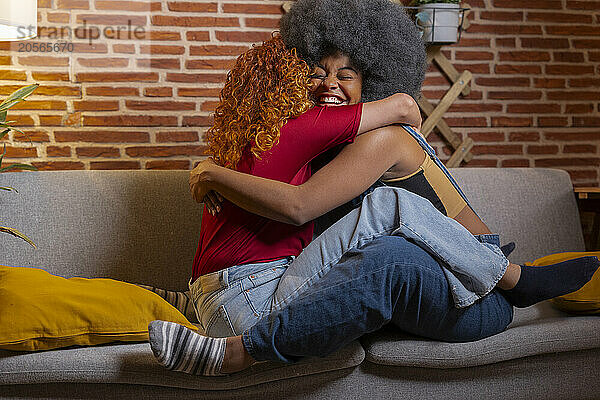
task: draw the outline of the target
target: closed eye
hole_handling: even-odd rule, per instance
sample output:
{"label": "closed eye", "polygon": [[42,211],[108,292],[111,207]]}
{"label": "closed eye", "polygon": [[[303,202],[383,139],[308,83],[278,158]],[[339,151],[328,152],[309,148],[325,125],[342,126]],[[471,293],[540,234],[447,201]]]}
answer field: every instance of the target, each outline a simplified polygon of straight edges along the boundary
{"label": "closed eye", "polygon": [[341,80],[353,80],[358,78],[358,73],[353,67],[347,66],[345,67],[339,68],[337,77]]}

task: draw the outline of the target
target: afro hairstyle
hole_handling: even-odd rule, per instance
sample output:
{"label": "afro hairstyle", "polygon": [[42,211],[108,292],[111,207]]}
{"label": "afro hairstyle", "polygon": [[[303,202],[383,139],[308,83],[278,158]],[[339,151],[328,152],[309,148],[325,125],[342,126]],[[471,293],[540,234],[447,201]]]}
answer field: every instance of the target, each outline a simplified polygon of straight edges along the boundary
{"label": "afro hairstyle", "polygon": [[319,62],[322,58],[340,51],[348,56],[353,66],[359,69],[363,76],[362,96],[361,101],[365,102],[382,99],[398,92],[407,93],[416,99],[420,92],[427,66],[425,48],[415,25],[401,6],[389,0],[298,0],[286,15],[281,18],[280,32],[287,47],[296,49],[298,55],[312,66]]}

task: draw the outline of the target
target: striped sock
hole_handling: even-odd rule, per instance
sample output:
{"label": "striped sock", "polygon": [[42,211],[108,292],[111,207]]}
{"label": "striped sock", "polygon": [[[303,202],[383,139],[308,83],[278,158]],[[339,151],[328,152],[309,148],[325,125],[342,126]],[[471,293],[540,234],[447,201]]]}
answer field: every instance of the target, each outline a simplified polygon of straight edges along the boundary
{"label": "striped sock", "polygon": [[226,343],[226,338],[214,338],[200,335],[185,327],[175,323],[157,320],[150,323],[148,328],[151,348],[159,363],[168,369],[195,375],[214,376],[225,375],[220,373],[225,353]]}
{"label": "striped sock", "polygon": [[147,285],[139,284],[135,284],[138,286],[155,293],[161,297],[178,310],[191,322],[198,322],[194,308],[191,301],[191,295],[190,291],[182,292],[166,290]]}

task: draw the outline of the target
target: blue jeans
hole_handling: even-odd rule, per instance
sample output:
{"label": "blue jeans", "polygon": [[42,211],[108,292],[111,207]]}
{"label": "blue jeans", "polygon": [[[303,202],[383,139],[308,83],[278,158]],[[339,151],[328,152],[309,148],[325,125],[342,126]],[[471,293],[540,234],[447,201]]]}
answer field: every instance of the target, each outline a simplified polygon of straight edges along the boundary
{"label": "blue jeans", "polygon": [[389,235],[398,235],[409,239],[431,254],[438,260],[449,283],[456,307],[466,307],[485,296],[493,289],[504,274],[509,262],[499,249],[499,239],[490,244],[490,237],[480,240],[472,235],[469,231],[456,221],[440,213],[427,199],[403,189],[384,186],[375,189],[363,198],[361,206],[353,210],[332,225],[306,247],[303,251],[288,267],[282,277],[272,300],[272,311],[283,308],[302,292],[330,270],[348,250],[361,246],[377,237]]}
{"label": "blue jeans", "polygon": [[190,284],[190,292],[192,300],[200,326],[201,331],[206,335],[214,337],[226,337],[240,334],[271,312],[271,299],[278,285],[280,278],[293,258],[290,257],[274,261],[241,265],[228,268],[201,276]]}
{"label": "blue jeans", "polygon": [[360,207],[351,211],[309,244],[293,262],[285,262],[273,269],[273,263],[261,263],[236,266],[201,277],[189,287],[198,318],[207,335],[220,337],[236,335],[246,330],[268,312],[273,312],[286,306],[328,272],[342,257],[346,252],[378,237],[386,235],[400,235],[412,240],[435,257],[439,261],[447,280],[457,307],[465,307],[488,294],[505,272],[508,262],[497,245],[479,241],[457,222],[443,215],[427,200],[403,189],[381,186],[365,196]]}
{"label": "blue jeans", "polygon": [[347,252],[337,264],[285,308],[265,317],[241,335],[245,347],[254,359],[293,362],[304,356],[326,356],[365,334],[376,330],[388,323],[392,323],[405,332],[436,340],[452,342],[474,341],[502,332],[512,320],[513,312],[512,307],[496,289],[470,306],[462,308],[455,308],[447,278],[436,259],[430,254],[406,238],[397,236],[382,236]]}

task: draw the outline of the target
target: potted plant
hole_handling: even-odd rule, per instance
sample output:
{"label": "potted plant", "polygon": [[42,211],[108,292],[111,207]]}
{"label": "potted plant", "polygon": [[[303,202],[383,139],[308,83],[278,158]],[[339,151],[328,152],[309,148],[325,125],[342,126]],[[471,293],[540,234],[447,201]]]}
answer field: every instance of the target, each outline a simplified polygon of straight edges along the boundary
{"label": "potted plant", "polygon": [[459,30],[461,23],[461,17],[462,11],[459,5],[459,0],[413,0],[409,6],[418,8],[415,17],[415,23],[422,33],[423,40],[427,43],[438,44],[446,44],[457,43],[459,36]]}
{"label": "potted plant", "polygon": [[[7,121],[7,113],[10,108],[22,101],[25,101],[25,98],[32,94],[39,85],[38,84],[34,84],[19,89],[8,96],[5,100],[0,103],[0,139],[4,138],[11,130],[21,134],[25,134],[23,132],[11,126],[14,121]],[[36,170],[36,168],[28,164],[14,164],[4,167],[2,167],[3,158],[6,153],[6,146],[4,143],[2,154],[0,157],[0,173],[13,169],[30,170]],[[0,232],[9,234],[22,239],[34,247],[36,247],[32,240],[22,233],[15,229],[10,227],[0,226]],[[0,190],[17,192],[17,190],[11,187],[0,186]]]}

